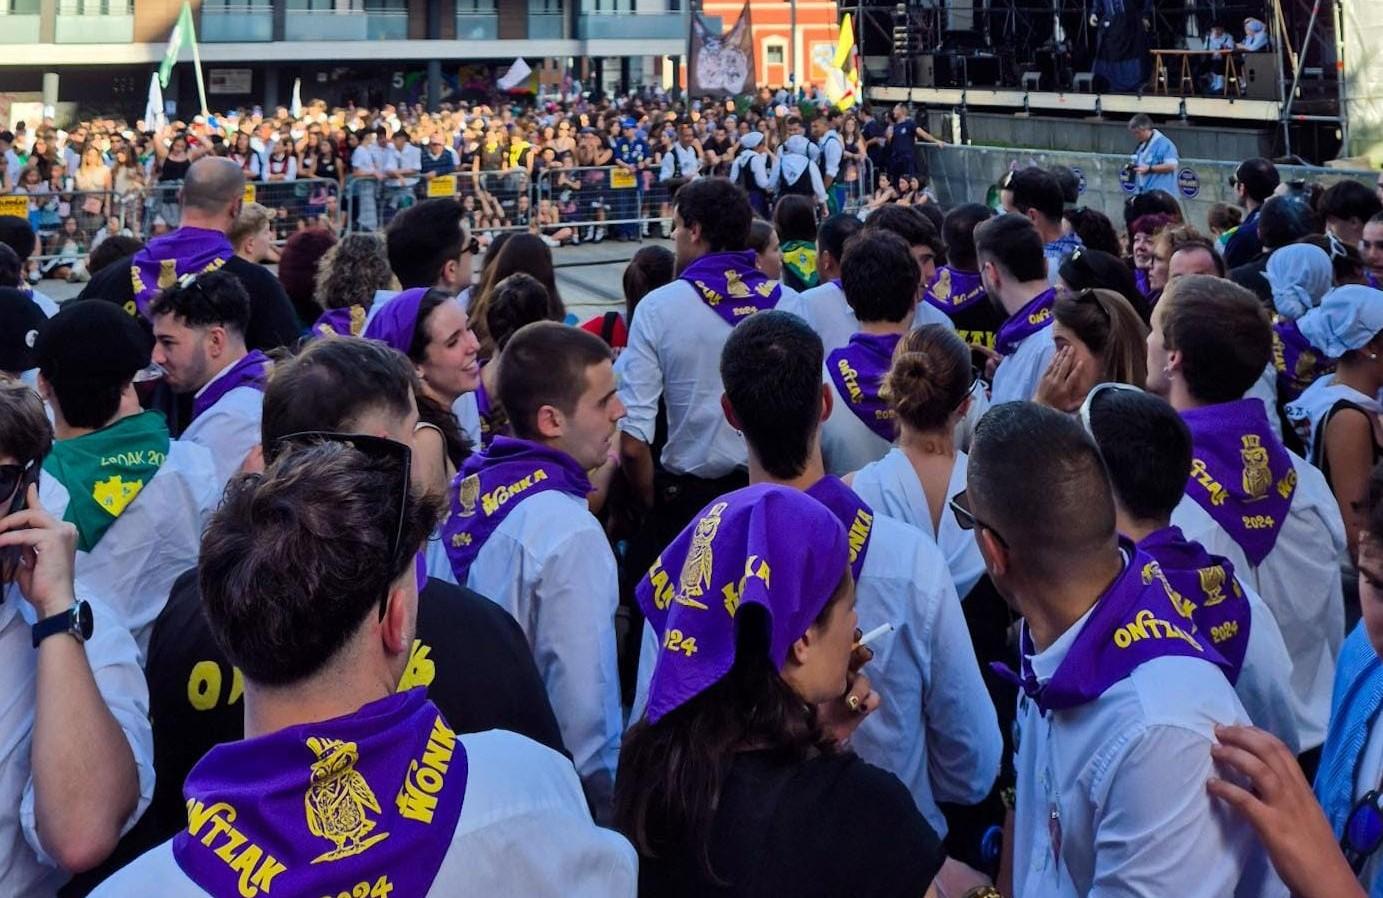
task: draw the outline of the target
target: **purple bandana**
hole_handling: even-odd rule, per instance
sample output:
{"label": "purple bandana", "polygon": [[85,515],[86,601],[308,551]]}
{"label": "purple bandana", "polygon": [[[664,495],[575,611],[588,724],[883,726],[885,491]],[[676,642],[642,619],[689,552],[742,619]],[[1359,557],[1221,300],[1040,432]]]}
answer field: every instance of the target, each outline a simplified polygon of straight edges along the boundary
{"label": "purple bandana", "polygon": [[1301,333],[1295,320],[1278,317],[1273,326],[1273,360],[1278,373],[1277,379],[1279,400],[1284,403],[1297,399],[1310,384],[1320,377],[1335,370],[1335,362],[1326,357],[1325,353],[1315,348]]}
{"label": "purple bandana", "polygon": [[406,355],[410,349],[416,328],[419,310],[423,297],[428,293],[428,288],[413,288],[401,292],[388,300],[366,327],[363,336],[369,339],[378,340]]}
{"label": "purple bandana", "polygon": [[924,297],[927,302],[949,315],[956,313],[987,300],[987,294],[979,273],[963,271],[948,265],[944,265],[938,268],[932,281],[928,284]]}
{"label": "purple bandana", "polygon": [[1148,297],[1151,292],[1148,270],[1135,268],[1133,272],[1136,285],[1138,290],[1144,297]]}
{"label": "purple bandana", "polygon": [[290,727],[264,736],[217,745],[193,768],[184,785],[189,825],[173,839],[174,859],[185,874],[214,898],[238,898],[245,895],[390,895],[394,898],[418,898],[427,894],[450,847],[466,793],[468,764],[463,746],[420,687],[375,701],[342,718]]}
{"label": "purple bandana", "polygon": [[180,277],[190,274],[199,274],[217,270],[235,253],[225,233],[199,228],[185,227],[171,233],[154,238],[134,255],[130,269],[133,298],[135,310],[146,316],[148,303],[161,291],[175,285]]}
{"label": "purple bandana", "polygon": [[322,314],[312,326],[311,331],[314,336],[361,336],[365,327],[367,313],[364,307],[356,305],[345,308],[331,309]]}
{"label": "purple bandana", "polygon": [[217,403],[226,394],[239,387],[251,387],[263,393],[265,379],[271,365],[270,359],[258,350],[252,350],[213,381],[195,398],[192,411],[192,420],[194,420]]}
{"label": "purple bandana", "polygon": [[733,667],[735,650],[735,616],[741,604],[759,604],[770,615],[770,659],[780,670],[793,643],[805,633],[835,591],[849,558],[846,533],[831,511],[802,492],[778,485],[759,484],[725,494],[704,509],[659,556],[636,588],[636,600],[659,638],[661,648],[649,686],[646,720],[653,724],[718,681]]}
{"label": "purple bandana", "polygon": [[1012,354],[1023,340],[1050,325],[1053,319],[1052,310],[1055,299],[1055,290],[1049,289],[1034,298],[1017,312],[1007,319],[996,334],[996,349],[1002,355],[1007,356]]}
{"label": "purple bandana", "polygon": [[873,510],[839,478],[827,475],[806,491],[808,495],[829,508],[846,530],[849,549],[849,560],[853,579],[858,583],[870,543],[874,517]]}
{"label": "purple bandana", "polygon": [[487,449],[470,457],[453,481],[450,510],[442,525],[442,539],[458,582],[464,584],[472,564],[487,540],[508,515],[524,498],[549,490],[557,490],[584,501],[593,488],[586,472],[572,457],[558,450],[532,442],[498,435]]}
{"label": "purple bandana", "polygon": [[686,266],[679,278],[691,284],[705,304],[731,326],[758,312],[770,310],[776,306],[781,296],[780,286],[754,267],[755,255],[752,251],[711,253],[703,256]]}
{"label": "purple bandana", "polygon": [[896,413],[878,393],[890,368],[894,351],[901,338],[898,334],[871,334],[857,333],[851,336],[847,345],[831,352],[826,359],[826,369],[837,391],[851,411],[876,434],[891,443],[897,437]]}
{"label": "purple bandana", "polygon": [[1121,539],[1119,544],[1129,559],[1124,569],[1097,602],[1055,673],[1046,684],[1039,683],[1029,661],[1035,650],[1028,629],[1024,624],[1021,640],[1023,677],[1019,678],[1001,664],[990,665],[998,672],[1016,681],[1043,713],[1077,707],[1095,700],[1143,664],[1161,657],[1198,657],[1227,670],[1229,663],[1203,638],[1187,602],[1179,596],[1153,558],[1135,548],[1131,542]]}
{"label": "purple bandana", "polygon": [[1261,400],[1245,399],[1182,412],[1193,439],[1193,461],[1187,492],[1239,545],[1251,565],[1258,566],[1272,549],[1289,512],[1297,478],[1290,455],[1272,431]]}
{"label": "purple bandana", "polygon": [[1152,557],[1159,565],[1178,596],[1191,608],[1191,614],[1200,633],[1209,635],[1210,643],[1228,664],[1227,675],[1232,685],[1237,682],[1248,646],[1251,621],[1251,609],[1228,559],[1208,553],[1200,543],[1187,540],[1179,527],[1169,526],[1146,536],[1138,545],[1138,549]]}

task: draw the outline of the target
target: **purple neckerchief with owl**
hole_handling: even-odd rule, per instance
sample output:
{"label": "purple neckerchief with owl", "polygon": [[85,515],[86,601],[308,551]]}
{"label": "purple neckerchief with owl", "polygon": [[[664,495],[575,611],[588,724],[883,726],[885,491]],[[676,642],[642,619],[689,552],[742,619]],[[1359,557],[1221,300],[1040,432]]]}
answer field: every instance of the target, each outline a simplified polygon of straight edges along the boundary
{"label": "purple neckerchief with owl", "polygon": [[465,584],[471,566],[488,539],[517,505],[529,496],[554,489],[584,501],[592,489],[587,473],[574,458],[558,450],[534,442],[496,435],[490,447],[468,458],[450,486],[450,508],[441,530],[444,545],[458,583]]}
{"label": "purple neckerchief with owl", "polygon": [[1210,554],[1199,542],[1188,540],[1178,526],[1168,526],[1145,536],[1136,547],[1157,561],[1168,581],[1180,597],[1190,604],[1192,616],[1198,628],[1230,666],[1226,671],[1230,684],[1235,684],[1241,672],[1248,644],[1251,625],[1251,607],[1235,575],[1232,563],[1224,557]]}
{"label": "purple neckerchief with owl", "polygon": [[879,395],[883,382],[890,369],[893,353],[901,338],[901,334],[873,334],[857,333],[851,336],[847,345],[831,352],[826,359],[827,373],[847,408],[874,433],[890,443],[897,437],[896,411]]}
{"label": "purple neckerchief with owl", "polygon": [[467,791],[468,763],[465,748],[420,687],[376,700],[341,718],[292,726],[263,736],[217,745],[190,771],[183,790],[188,812],[188,827],[173,838],[172,851],[178,867],[200,888],[215,898],[238,898],[245,895],[291,895],[386,894],[393,898],[421,898],[428,893],[451,845]]}
{"label": "purple neckerchief with owl", "polygon": [[361,336],[366,328],[367,310],[358,304],[347,307],[328,310],[321,315],[311,327],[312,336]]}
{"label": "purple neckerchief with owl", "polygon": [[252,350],[222,374],[207,385],[201,393],[195,397],[192,412],[193,421],[215,405],[220,399],[233,390],[240,387],[250,387],[263,393],[266,378],[271,366],[270,359],[258,350]]}
{"label": "purple neckerchief with owl", "polygon": [[1006,320],[996,334],[996,349],[1002,355],[1007,356],[1014,353],[1023,340],[1051,325],[1053,318],[1052,308],[1055,301],[1055,289],[1049,289],[1036,296]]}
{"label": "purple neckerchief with owl", "polygon": [[924,295],[925,300],[933,306],[949,315],[957,313],[987,300],[987,295],[980,273],[960,270],[949,265],[943,265],[937,269],[936,274],[928,285]]}
{"label": "purple neckerchief with owl", "polygon": [[1327,357],[1324,352],[1314,347],[1300,331],[1295,320],[1279,317],[1273,325],[1273,361],[1278,373],[1277,380],[1279,400],[1283,404],[1297,399],[1306,388],[1318,378],[1335,370],[1335,362]]}
{"label": "purple neckerchief with owl", "polygon": [[1262,400],[1249,398],[1181,412],[1193,439],[1193,461],[1187,492],[1239,545],[1251,565],[1258,566],[1274,546],[1289,513],[1297,481],[1293,460],[1271,429]]}
{"label": "purple neckerchief with owl", "polygon": [[696,259],[681,272],[680,279],[690,284],[703,302],[732,327],[756,313],[773,309],[781,297],[780,285],[755,268],[755,253],[751,251],[711,253]]}
{"label": "purple neckerchief with owl", "polygon": [[183,275],[195,275],[217,270],[233,256],[234,251],[227,236],[220,231],[191,227],[184,227],[174,232],[154,238],[134,255],[130,266],[133,300],[139,314],[147,316],[148,303],[161,291],[175,285]]}

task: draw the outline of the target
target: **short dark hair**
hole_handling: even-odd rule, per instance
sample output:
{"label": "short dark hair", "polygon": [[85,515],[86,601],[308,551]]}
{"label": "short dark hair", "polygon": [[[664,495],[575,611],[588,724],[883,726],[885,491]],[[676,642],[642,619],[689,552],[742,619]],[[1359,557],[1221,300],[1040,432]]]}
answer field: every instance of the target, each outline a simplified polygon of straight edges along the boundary
{"label": "short dark hair", "polygon": [[861,231],[863,226],[856,216],[844,213],[837,213],[824,219],[817,229],[815,238],[818,253],[827,252],[839,263],[844,253],[847,241]]}
{"label": "short dark hair", "polygon": [[746,440],[765,470],[772,476],[785,479],[796,476],[806,468],[813,435],[820,421],[824,349],[820,338],[803,319],[786,312],[766,311],[757,314],[737,325],[721,350],[720,369],[726,398],[734,410]]}
{"label": "short dark hair", "polygon": [[150,304],[149,313],[152,318],[172,313],[187,326],[195,328],[220,325],[243,337],[248,327],[251,315],[249,295],[237,276],[224,270],[199,275],[186,284],[176,284],[157,295]]}
{"label": "short dark hair", "polygon": [[1178,202],[1171,194],[1161,190],[1149,190],[1135,195],[1125,202],[1123,216],[1126,229],[1131,229],[1133,223],[1143,216],[1151,214],[1161,214],[1179,222],[1184,220],[1184,215]]}
{"label": "short dark hair", "polygon": [[1047,170],[1056,181],[1062,192],[1064,204],[1068,206],[1073,205],[1079,202],[1080,188],[1080,180],[1073,169],[1065,165],[1054,165]]}
{"label": "short dark hair", "polygon": [[1035,226],[1025,216],[1011,213],[998,216],[977,226],[974,232],[977,261],[992,261],[1019,282],[1032,282],[1047,279],[1047,266],[1042,239]]}
{"label": "short dark hair", "polygon": [[1069,224],[1073,233],[1079,237],[1083,245],[1091,249],[1108,253],[1117,257],[1123,252],[1118,235],[1111,220],[1101,211],[1088,207],[1077,207],[1066,211],[1063,216]]}
{"label": "short dark hair", "polygon": [[279,361],[272,367],[264,392],[261,426],[261,439],[266,462],[276,457],[278,440],[287,435],[306,431],[355,432],[359,419],[377,408],[402,419],[412,411],[413,366],[403,355],[380,341],[342,338],[325,338],[312,341],[297,355]]}
{"label": "short dark hair", "polygon": [[943,240],[945,244],[948,263],[961,270],[972,271],[977,269],[974,233],[976,227],[993,217],[995,213],[988,207],[978,203],[970,203],[954,207],[945,217],[942,232]]}
{"label": "short dark hair", "polygon": [[1126,299],[1141,319],[1147,321],[1150,313],[1146,299],[1139,290],[1133,273],[1123,260],[1113,255],[1086,247],[1081,247],[1063,260],[1058,270],[1059,277],[1075,292],[1088,289],[1103,288],[1117,292]]}
{"label": "short dark hair", "polygon": [[1252,292],[1230,281],[1205,275],[1189,275],[1170,282],[1160,301],[1165,349],[1180,351],[1182,358],[1181,370],[1191,396],[1203,403],[1214,404],[1238,400],[1258,380],[1269,363],[1272,352],[1272,329],[1262,304]]}
{"label": "short dark hair", "polygon": [[881,230],[865,230],[848,240],[841,263],[841,284],[847,302],[860,322],[901,322],[915,309],[917,291],[921,273],[911,255],[909,246],[897,234]]}
{"label": "short dark hair", "polygon": [[967,483],[972,510],[1026,567],[1042,576],[1057,576],[1082,558],[1116,546],[1115,506],[1105,465],[1090,435],[1069,415],[1032,402],[1008,402],[993,407],[978,423],[972,439]]}
{"label": "short dark hair", "polygon": [[33,253],[36,247],[36,234],[28,219],[8,216],[0,216],[0,244],[8,245],[16,254],[21,262],[27,261]]}
{"label": "short dark hair", "polygon": [[1235,180],[1244,187],[1248,198],[1261,203],[1271,197],[1281,181],[1279,172],[1271,161],[1263,158],[1251,158],[1240,163],[1234,175]]}
{"label": "short dark hair", "polygon": [[144,242],[138,238],[122,234],[115,234],[107,237],[90,252],[87,264],[88,275],[94,275],[109,265],[129,257],[143,248]]}
{"label": "short dark hair", "polygon": [[0,374],[0,454],[10,456],[23,465],[42,461],[51,449],[53,438],[53,429],[42,400],[34,390],[19,380]]}
{"label": "short dark hair", "polygon": [[881,207],[873,211],[864,222],[864,228],[868,230],[880,229],[893,232],[904,239],[910,247],[926,245],[939,255],[945,250],[936,230],[928,219],[913,207],[890,204]]}
{"label": "short dark hair", "polygon": [[1093,396],[1089,408],[1089,427],[1106,465],[1117,502],[1135,520],[1166,523],[1183,497],[1192,460],[1192,442],[1189,429],[1179,414],[1163,399],[1144,392],[1106,389]]}
{"label": "short dark hair", "polygon": [[817,240],[818,236],[815,206],[810,198],[796,194],[789,194],[782,197],[776,202],[773,212],[773,222],[781,241],[795,240],[810,241]]}
{"label": "short dark hair", "polygon": [[0,242],[0,287],[8,287],[19,288],[23,283],[23,269],[24,265],[12,248]]}
{"label": "short dark hair", "polygon": [[1375,189],[1352,179],[1345,179],[1327,188],[1322,196],[1318,211],[1323,218],[1334,218],[1342,220],[1356,219],[1362,222],[1366,222],[1383,211],[1383,203],[1379,200]]}
{"label": "short dark hair", "polygon": [[744,250],[748,246],[749,226],[753,213],[744,191],[737,185],[725,178],[709,177],[697,179],[685,185],[678,191],[674,200],[676,210],[686,227],[700,226],[702,240],[706,242],[711,252],[736,251]]}
{"label": "short dark hair", "polygon": [[495,285],[486,315],[487,327],[498,351],[502,351],[512,336],[525,325],[536,321],[549,320],[550,300],[546,289],[540,281],[524,272],[516,272],[503,279]]}
{"label": "short dark hair", "polygon": [[552,406],[565,413],[572,412],[587,386],[587,369],[611,359],[611,348],[598,337],[581,329],[550,321],[527,324],[513,334],[505,348],[504,360],[500,367],[497,389],[500,401],[507,413],[515,436],[524,439],[537,438],[537,415],[542,406]]}
{"label": "short dark hair", "polygon": [[1008,185],[1013,195],[1012,204],[1021,213],[1026,214],[1028,210],[1034,209],[1052,222],[1060,222],[1064,206],[1064,198],[1060,184],[1052,174],[1036,166],[1031,166],[1015,172]]}
{"label": "short dark hair", "polygon": [[748,248],[759,254],[766,252],[770,243],[770,239],[776,235],[776,231],[771,223],[765,220],[756,217],[751,220]]}
{"label": "short dark hair", "polygon": [[391,268],[403,289],[435,286],[447,262],[458,259],[465,247],[464,213],[460,203],[448,198],[437,198],[423,201],[402,211],[393,218],[386,231],[387,251]]}
{"label": "short dark hair", "polygon": [[[202,603],[215,638],[230,659],[252,683],[289,686],[316,674],[336,656],[374,609],[382,609],[391,585],[413,566],[415,555],[436,522],[436,511],[428,501],[403,485],[403,466],[393,459],[374,456],[344,443],[328,442],[284,452],[261,474],[234,479],[203,534],[198,570]],[[400,497],[405,504],[398,552],[390,554],[399,519]]]}
{"label": "short dark hair", "polygon": [[626,325],[631,324],[637,304],[652,290],[671,282],[675,273],[675,254],[663,246],[641,247],[631,259],[622,276],[622,286],[626,307]]}
{"label": "short dark hair", "polygon": [[1318,219],[1306,201],[1298,197],[1288,196],[1270,196],[1260,208],[1257,225],[1259,238],[1263,247],[1267,249],[1276,249],[1296,242],[1302,238],[1321,231]]}

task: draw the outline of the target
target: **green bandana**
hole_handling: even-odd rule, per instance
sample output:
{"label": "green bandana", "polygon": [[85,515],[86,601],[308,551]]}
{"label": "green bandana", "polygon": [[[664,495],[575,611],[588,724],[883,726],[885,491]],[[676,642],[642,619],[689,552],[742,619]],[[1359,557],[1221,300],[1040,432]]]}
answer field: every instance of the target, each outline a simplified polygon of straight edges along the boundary
{"label": "green bandana", "polygon": [[148,411],[123,418],[104,428],[82,436],[54,442],[43,468],[69,491],[70,499],[64,519],[77,527],[79,550],[90,551],[156,473],[167,457],[171,435],[164,418],[159,412]]}
{"label": "green bandana", "polygon": [[817,286],[819,282],[816,264],[816,245],[809,241],[791,240],[782,243],[780,249],[784,266],[800,279],[805,288]]}

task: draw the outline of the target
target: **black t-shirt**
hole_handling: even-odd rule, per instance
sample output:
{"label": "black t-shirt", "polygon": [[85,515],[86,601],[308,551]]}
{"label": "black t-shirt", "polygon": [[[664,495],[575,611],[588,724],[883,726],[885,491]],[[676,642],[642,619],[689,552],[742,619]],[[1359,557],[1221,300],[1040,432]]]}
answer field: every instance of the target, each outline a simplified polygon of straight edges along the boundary
{"label": "black t-shirt", "polygon": [[[232,255],[221,270],[234,274],[245,287],[251,301],[251,317],[245,338],[249,349],[268,350],[289,345],[296,341],[300,332],[291,302],[276,276],[263,266]],[[134,299],[134,291],[130,275],[132,257],[111,264],[94,275],[79,295],[79,299],[104,299],[125,307]]]}
{"label": "black t-shirt", "polygon": [[[473,591],[431,578],[419,596],[417,634],[403,684],[427,686],[428,694],[456,733],[469,733],[497,729],[513,731],[565,753],[555,717],[523,632],[503,608]],[[196,572],[193,568],[176,580],[168,602],[153,626],[146,669],[154,740],[156,783],[154,799],[140,826],[149,847],[168,838],[187,825],[181,787],[191,769],[214,745],[243,738],[243,680],[216,643],[202,610]]]}
{"label": "black t-shirt", "polygon": [[986,299],[959,310],[945,310],[960,337],[968,344],[982,345],[990,349],[995,349],[997,332],[1006,319],[994,303]]}
{"label": "black t-shirt", "polygon": [[708,880],[696,857],[672,847],[659,858],[640,857],[640,894],[665,898],[719,896],[723,898],[883,898],[921,898],[939,869],[945,856],[939,839],[917,809],[911,795],[897,778],[847,752],[794,763],[773,750],[740,753],[726,778],[711,833],[709,851],[712,869],[722,884]]}

